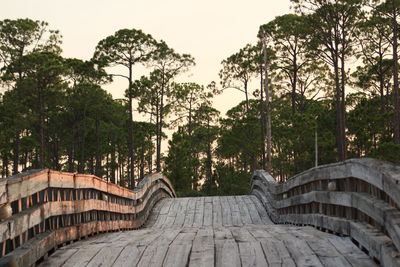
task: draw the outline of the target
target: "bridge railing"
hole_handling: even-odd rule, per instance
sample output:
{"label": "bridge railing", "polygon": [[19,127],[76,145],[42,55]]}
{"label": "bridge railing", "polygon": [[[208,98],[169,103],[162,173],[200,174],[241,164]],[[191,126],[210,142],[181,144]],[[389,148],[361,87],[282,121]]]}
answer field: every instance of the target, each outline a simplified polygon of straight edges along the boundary
{"label": "bridge railing", "polygon": [[158,173],[146,176],[133,191],[111,183],[92,175],[66,173],[45,169],[43,170],[33,170],[0,180],[0,265],[13,264],[19,266],[31,266],[57,248],[66,244],[99,233],[140,228],[145,222],[151,209],[158,200],[165,197],[175,197],[175,193],[171,183],[166,177]]}
{"label": "bridge railing", "polygon": [[348,236],[373,258],[384,266],[400,266],[400,166],[372,159],[353,159],[338,163],[316,167],[293,177],[284,183],[278,184],[271,175],[264,171],[255,171],[252,181],[252,193],[260,199],[271,218],[275,223],[282,224],[309,225],[335,234]]}

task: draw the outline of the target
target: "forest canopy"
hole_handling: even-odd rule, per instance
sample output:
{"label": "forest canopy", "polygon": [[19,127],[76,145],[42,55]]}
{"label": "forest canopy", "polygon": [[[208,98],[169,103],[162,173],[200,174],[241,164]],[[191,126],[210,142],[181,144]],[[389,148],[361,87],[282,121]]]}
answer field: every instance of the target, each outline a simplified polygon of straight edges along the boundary
{"label": "forest canopy", "polygon": [[[255,169],[266,169],[281,183],[294,175],[317,165],[331,163],[351,158],[370,157],[400,163],[400,109],[398,52],[400,0],[355,0],[291,0],[294,13],[281,15],[259,26],[257,43],[246,45],[222,61],[219,76],[221,81],[199,84],[191,81],[177,82],[177,77],[195,66],[195,58],[189,54],[176,51],[165,42],[139,29],[121,29],[99,41],[90,60],[62,57],[62,35],[46,22],[29,19],[7,19],[0,21],[0,174],[2,178],[30,169],[47,168],[63,171],[94,174],[110,182],[132,188],[147,174],[162,171],[170,178],[179,196],[202,195],[231,195],[248,193],[251,174]],[[215,95],[232,93],[233,89],[242,93],[243,99],[223,115],[213,104]],[[125,81],[124,98],[115,100],[104,88],[121,77]],[[138,75],[135,70],[139,65],[149,70],[147,75]]]}

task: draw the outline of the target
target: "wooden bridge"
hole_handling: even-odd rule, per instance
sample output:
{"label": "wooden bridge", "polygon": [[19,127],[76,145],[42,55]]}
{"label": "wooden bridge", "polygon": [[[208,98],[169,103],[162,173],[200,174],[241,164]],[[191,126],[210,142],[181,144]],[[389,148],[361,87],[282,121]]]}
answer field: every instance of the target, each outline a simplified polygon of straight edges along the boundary
{"label": "wooden bridge", "polygon": [[132,191],[120,187],[93,176],[42,170],[29,172],[0,181],[0,215],[1,253],[0,265],[9,266],[241,266],[400,266],[400,167],[372,159],[355,159],[339,163],[317,167],[291,178],[287,183],[279,184],[265,171],[255,171],[249,196],[177,198],[169,180],[160,174],[149,175]]}

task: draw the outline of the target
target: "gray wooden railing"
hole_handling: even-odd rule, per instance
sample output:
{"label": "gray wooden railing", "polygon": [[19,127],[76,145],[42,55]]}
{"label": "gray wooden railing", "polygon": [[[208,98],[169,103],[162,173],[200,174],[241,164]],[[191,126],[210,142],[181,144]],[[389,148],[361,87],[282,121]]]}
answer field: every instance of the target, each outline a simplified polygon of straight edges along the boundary
{"label": "gray wooden railing", "polygon": [[383,266],[400,266],[400,167],[386,162],[368,158],[362,159],[353,159],[338,163],[316,167],[293,177],[283,184],[278,184],[271,175],[264,171],[256,171],[252,179],[251,192],[259,198],[273,221],[278,224],[310,225],[322,230],[341,235],[349,236],[363,250]]}
{"label": "gray wooden railing", "polygon": [[103,232],[126,230],[140,228],[145,222],[151,209],[158,200],[165,197],[175,197],[175,192],[169,180],[161,174],[157,173],[145,177],[133,191],[107,182],[95,176],[60,172],[45,169],[29,171],[0,181],[0,266],[32,266],[59,247],[77,240]]}

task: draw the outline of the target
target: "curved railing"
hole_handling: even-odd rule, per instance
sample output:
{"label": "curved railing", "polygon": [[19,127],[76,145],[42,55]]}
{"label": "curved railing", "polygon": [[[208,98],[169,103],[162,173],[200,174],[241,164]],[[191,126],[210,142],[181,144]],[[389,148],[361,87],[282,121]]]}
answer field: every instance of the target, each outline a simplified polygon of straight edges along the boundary
{"label": "curved railing", "polygon": [[338,163],[320,166],[309,170],[293,177],[283,184],[278,184],[271,175],[264,171],[256,171],[253,176],[251,189],[253,194],[259,198],[273,221],[280,224],[310,225],[322,230],[341,235],[350,236],[355,243],[383,266],[400,266],[400,167],[389,163],[373,159],[365,158],[363,159],[353,159]]}
{"label": "curved railing", "polygon": [[150,210],[159,199],[166,197],[176,197],[175,193],[171,183],[166,177],[158,173],[146,176],[133,191],[107,182],[93,175],[66,173],[45,169],[43,170],[34,170],[0,180],[0,251],[1,255],[0,266],[6,265],[17,266],[31,266],[59,247],[74,241],[103,232],[136,229],[142,226],[148,217]]}

